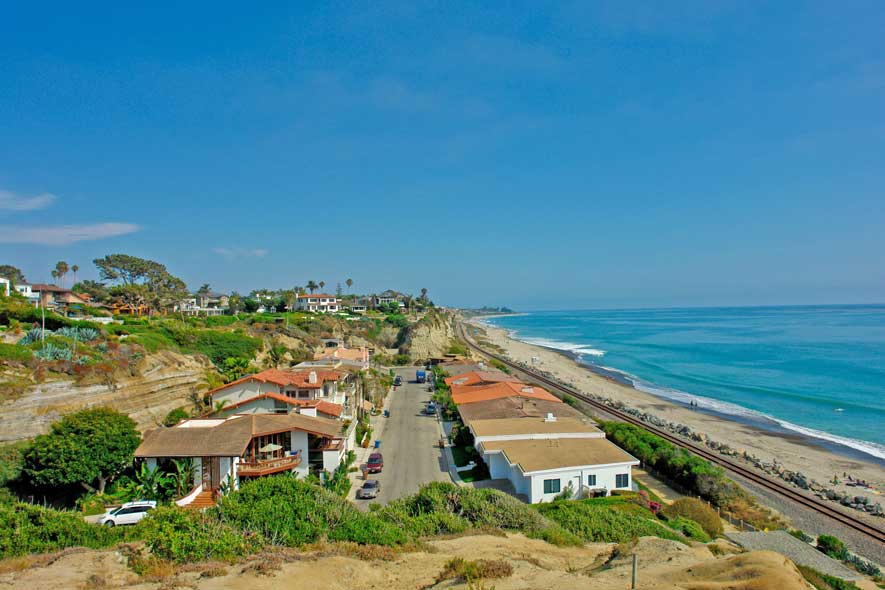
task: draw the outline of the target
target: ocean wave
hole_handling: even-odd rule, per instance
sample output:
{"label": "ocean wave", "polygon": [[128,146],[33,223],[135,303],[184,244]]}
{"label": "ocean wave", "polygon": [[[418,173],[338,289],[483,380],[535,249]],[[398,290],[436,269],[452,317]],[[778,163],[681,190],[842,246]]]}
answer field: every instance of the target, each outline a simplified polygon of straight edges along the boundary
{"label": "ocean wave", "polygon": [[721,414],[730,415],[758,422],[768,422],[776,424],[782,428],[802,434],[808,437],[823,440],[850,448],[870,455],[880,459],[885,459],[885,445],[878,444],[873,442],[845,437],[803,426],[748,408],[732,403],[692,394],[677,390],[650,384],[628,373],[614,369],[605,369],[619,373],[631,381],[636,389],[655,396],[683,403],[694,401],[699,408],[707,409]]}
{"label": "ocean wave", "polygon": [[569,352],[582,356],[584,355],[598,357],[603,357],[606,353],[606,351],[595,348],[585,344],[580,344],[541,338],[521,338],[522,341],[533,345]]}

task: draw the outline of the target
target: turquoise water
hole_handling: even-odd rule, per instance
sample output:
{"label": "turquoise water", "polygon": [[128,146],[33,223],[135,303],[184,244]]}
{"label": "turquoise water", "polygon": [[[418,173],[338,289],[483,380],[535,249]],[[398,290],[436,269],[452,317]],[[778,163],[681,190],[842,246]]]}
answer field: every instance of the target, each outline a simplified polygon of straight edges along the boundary
{"label": "turquoise water", "polygon": [[696,400],[701,408],[767,423],[858,450],[885,459],[885,305],[861,306],[826,306],[537,312],[489,319],[489,323],[510,330],[517,339],[573,353],[585,364],[619,373],[643,391],[681,402]]}

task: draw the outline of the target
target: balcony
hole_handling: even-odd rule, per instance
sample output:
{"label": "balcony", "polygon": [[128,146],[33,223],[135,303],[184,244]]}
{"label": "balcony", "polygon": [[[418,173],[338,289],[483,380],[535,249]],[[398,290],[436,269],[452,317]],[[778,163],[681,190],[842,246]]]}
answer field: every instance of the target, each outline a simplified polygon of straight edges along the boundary
{"label": "balcony", "polygon": [[300,450],[291,455],[272,459],[252,461],[240,461],[237,467],[237,475],[251,477],[263,476],[290,470],[301,464],[302,459]]}

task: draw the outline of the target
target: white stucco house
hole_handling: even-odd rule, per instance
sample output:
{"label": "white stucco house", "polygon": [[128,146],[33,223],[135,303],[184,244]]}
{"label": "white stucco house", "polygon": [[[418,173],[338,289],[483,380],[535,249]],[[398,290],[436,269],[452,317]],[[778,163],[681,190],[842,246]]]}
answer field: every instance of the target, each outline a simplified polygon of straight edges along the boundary
{"label": "white stucco house", "polygon": [[296,371],[272,369],[249,375],[208,392],[213,406],[222,405],[220,414],[227,415],[234,413],[271,413],[284,414],[292,412],[336,418],[346,417],[345,408],[352,406],[351,397],[355,388],[351,374],[345,371],[310,368]]}
{"label": "white stucco house", "polygon": [[[632,469],[639,461],[606,439],[604,433],[587,418],[549,394],[538,397],[534,391],[525,393],[526,386],[499,372],[485,371],[464,373],[445,379],[452,387],[453,396],[465,425],[473,436],[474,446],[488,467],[491,479],[508,479],[516,493],[531,503],[546,502],[569,490],[572,497],[583,493],[607,495],[613,490],[633,490]],[[544,409],[544,415],[537,415],[540,407]]]}
{"label": "white stucco house", "polygon": [[151,469],[164,462],[186,459],[191,460],[194,469],[193,488],[175,502],[181,506],[193,504],[200,506],[212,504],[219,494],[225,491],[236,490],[244,479],[264,476],[289,471],[302,476],[311,472],[334,471],[344,459],[347,447],[339,421],[297,414],[250,414],[217,418],[184,420],[174,427],[149,430],[145,432],[142,442],[135,452],[135,457],[145,460]]}
{"label": "white stucco house", "polygon": [[294,309],[300,311],[306,311],[324,313],[337,313],[340,309],[340,305],[336,296],[327,294],[300,294],[296,296]]}

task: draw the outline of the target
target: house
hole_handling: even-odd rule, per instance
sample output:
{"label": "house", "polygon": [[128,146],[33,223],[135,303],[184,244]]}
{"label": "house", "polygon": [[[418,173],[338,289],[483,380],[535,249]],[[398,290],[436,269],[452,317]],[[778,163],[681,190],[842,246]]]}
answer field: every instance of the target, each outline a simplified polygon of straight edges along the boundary
{"label": "house", "polygon": [[146,460],[148,468],[155,468],[158,464],[175,460],[190,459],[194,467],[193,490],[175,502],[180,506],[207,501],[211,503],[224,490],[236,490],[244,479],[264,476],[287,471],[303,476],[311,472],[334,471],[345,458],[346,445],[341,433],[340,422],[298,414],[252,414],[213,419],[196,419],[184,420],[174,427],[147,430],[134,456]]}
{"label": "house", "polygon": [[604,434],[587,417],[542,388],[522,383],[508,375],[495,371],[469,371],[446,379],[462,420],[473,436],[473,445],[488,467],[491,478],[508,480],[516,494],[522,496],[530,503],[550,501],[565,492],[573,496],[581,494],[608,495],[612,490],[633,488],[632,469],[639,461],[606,439]]}
{"label": "house", "polygon": [[31,285],[23,284],[21,285],[16,285],[16,290],[24,296],[37,307],[61,307],[71,305],[90,305],[90,302],[82,296],[70,290],[55,285],[43,284],[35,284]]}
{"label": "house", "polygon": [[387,305],[391,303],[399,303],[401,297],[394,291],[389,290],[377,295],[375,295],[372,299],[374,306]]}
{"label": "house", "polygon": [[229,304],[229,295],[212,292],[206,293],[197,293],[196,296],[198,306],[204,309],[219,309],[224,310],[228,308]]}
{"label": "house", "polygon": [[221,406],[219,414],[269,413],[276,414],[298,413],[329,418],[345,418],[351,415],[344,410],[352,407],[352,395],[355,388],[352,375],[344,371],[314,369],[295,371],[269,369],[242,378],[208,392],[213,406]]}
{"label": "house", "polygon": [[353,313],[364,314],[367,312],[367,305],[360,303],[350,305],[346,308]]}
{"label": "house", "polygon": [[294,310],[325,313],[335,313],[339,311],[340,307],[336,296],[327,294],[298,294],[296,298]]}
{"label": "house", "polygon": [[513,485],[517,494],[525,495],[530,503],[551,501],[559,494],[570,489],[573,496],[584,492],[608,494],[613,490],[633,490],[631,469],[640,462],[605,438],[585,437],[581,438],[532,438],[484,441],[476,445],[488,467],[492,479],[508,479]]}
{"label": "house", "polygon": [[452,399],[456,405],[467,404],[507,397],[517,397],[544,400],[561,403],[561,400],[541,387],[515,382],[506,381],[483,386],[451,385]]}
{"label": "house", "polygon": [[216,316],[223,315],[224,311],[221,307],[206,307],[201,304],[206,299],[197,296],[185,299],[176,304],[173,309],[174,312],[185,316]]}
{"label": "house", "polygon": [[370,366],[370,356],[368,348],[364,347],[352,348],[347,348],[342,345],[332,348],[325,348],[321,351],[314,354],[314,360],[321,361],[349,361],[349,365],[357,368],[361,370],[367,370]]}
{"label": "house", "polygon": [[461,373],[444,379],[445,383],[450,386],[456,385],[463,386],[484,386],[504,382],[511,382],[520,383],[519,379],[511,375],[498,371],[468,371],[470,372]]}

